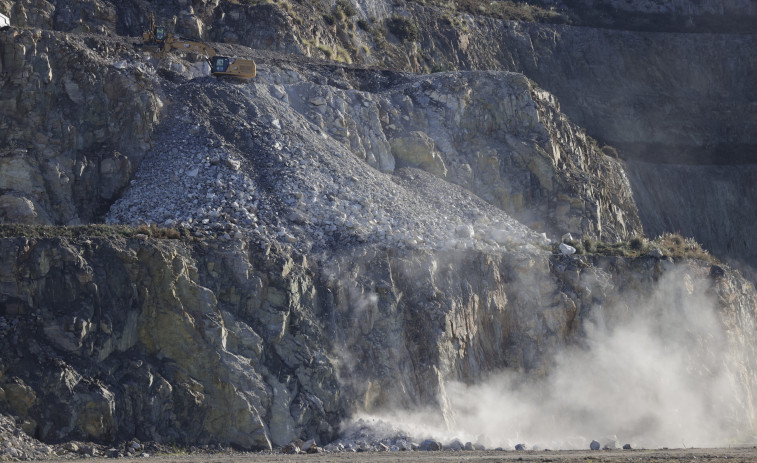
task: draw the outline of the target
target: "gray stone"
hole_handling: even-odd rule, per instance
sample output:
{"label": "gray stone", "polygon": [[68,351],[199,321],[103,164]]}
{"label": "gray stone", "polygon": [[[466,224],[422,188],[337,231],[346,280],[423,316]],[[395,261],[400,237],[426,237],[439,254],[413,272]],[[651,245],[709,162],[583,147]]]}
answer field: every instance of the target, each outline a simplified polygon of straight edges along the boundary
{"label": "gray stone", "polygon": [[464,224],[456,227],[455,231],[455,235],[460,238],[470,239],[474,237],[474,230],[473,226]]}
{"label": "gray stone", "polygon": [[301,453],[301,450],[299,446],[294,442],[293,442],[286,445],[281,448],[281,452],[285,454],[297,454]]}
{"label": "gray stone", "polygon": [[460,441],[456,439],[447,444],[443,446],[445,450],[448,450],[459,451],[463,450],[464,445],[463,445],[461,441]]}
{"label": "gray stone", "polygon": [[69,451],[72,452],[78,452],[80,448],[79,445],[75,442],[71,441],[64,444],[64,448]]}
{"label": "gray stone", "polygon": [[443,445],[439,442],[433,439],[426,439],[420,443],[418,449],[422,451],[438,451],[443,449]]}
{"label": "gray stone", "polygon": [[317,443],[316,443],[315,439],[310,439],[306,441],[300,446],[300,449],[306,452],[313,448],[317,447]]}
{"label": "gray stone", "polygon": [[600,448],[600,444],[598,441],[594,440],[592,440],[592,442],[590,444],[590,450],[599,450]]}
{"label": "gray stone", "polygon": [[576,249],[573,247],[564,243],[560,243],[559,245],[559,249],[562,255],[571,255],[576,253]]}

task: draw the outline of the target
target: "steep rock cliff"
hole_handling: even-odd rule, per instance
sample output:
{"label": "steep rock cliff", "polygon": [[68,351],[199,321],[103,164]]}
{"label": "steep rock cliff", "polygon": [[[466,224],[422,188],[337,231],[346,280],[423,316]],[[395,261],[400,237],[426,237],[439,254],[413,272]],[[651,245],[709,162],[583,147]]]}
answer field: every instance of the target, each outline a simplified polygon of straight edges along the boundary
{"label": "steep rock cliff", "polygon": [[0,33],[2,52],[0,63],[3,120],[0,124],[0,135],[6,141],[0,153],[0,216],[7,221],[42,224],[47,223],[72,224],[86,223],[101,217],[111,202],[117,198],[128,184],[147,149],[163,102],[139,68],[127,68],[125,58],[136,53],[122,42],[104,40],[100,37],[68,36],[48,31],[16,29]]}
{"label": "steep rock cliff", "polygon": [[[108,442],[133,437],[164,442],[220,442],[248,448],[270,448],[272,441],[280,446],[300,433],[328,439],[343,412],[333,368],[326,359],[320,331],[313,331],[314,317],[318,315],[312,280],[305,268],[289,260],[271,263],[262,251],[255,252],[254,268],[246,258],[246,243],[213,252],[214,245],[201,245],[195,250],[176,242],[148,243],[141,240],[29,240],[24,238],[4,241],[3,255],[16,255],[17,260],[3,265],[3,302],[10,329],[6,323],[3,351],[16,354],[3,357],[4,408],[26,420],[26,432],[48,442],[76,439]],[[289,344],[305,340],[304,350]],[[194,252],[206,257],[199,261],[193,257]],[[283,358],[276,349],[287,349]]]}
{"label": "steep rock cliff", "polygon": [[[647,233],[653,236],[668,230],[676,230],[686,236],[696,236],[708,249],[717,250],[719,256],[729,259],[736,266],[744,270],[750,279],[754,280],[754,264],[757,260],[757,250],[752,239],[743,233],[755,219],[753,205],[757,199],[757,188],[754,181],[757,174],[757,168],[753,165],[727,166],[658,165],[640,162],[628,162],[628,172],[638,203],[646,205],[639,211]],[[688,211],[689,205],[693,205],[692,210]]]}
{"label": "steep rock cliff", "polygon": [[[292,254],[283,247],[261,247],[240,239],[225,244],[137,238],[79,236],[71,239],[11,238],[2,239],[2,264],[3,347],[0,406],[17,417],[28,433],[50,443],[72,439],[111,442],[134,437],[144,440],[193,443],[219,442],[252,449],[284,445],[295,438],[315,438],[324,443],[335,437],[340,421],[352,413],[407,409],[432,409],[441,416],[450,413],[445,385],[458,380],[472,385],[503,369],[537,378],[549,376],[558,353],[585,340],[587,331],[626,325],[643,313],[674,340],[684,340],[697,355],[690,365],[705,385],[728,370],[733,385],[722,403],[732,415],[719,424],[730,432],[750,426],[755,405],[748,401],[755,387],[752,328],[757,292],[739,276],[698,262],[642,257],[635,259],[557,256],[544,252],[489,253],[477,251],[404,251],[371,247],[319,261]],[[699,332],[672,332],[667,322],[682,316],[711,321],[710,338],[698,338]],[[703,298],[712,301],[714,318],[708,320]],[[733,398],[748,400],[733,409]],[[725,351],[731,360],[722,362]]]}

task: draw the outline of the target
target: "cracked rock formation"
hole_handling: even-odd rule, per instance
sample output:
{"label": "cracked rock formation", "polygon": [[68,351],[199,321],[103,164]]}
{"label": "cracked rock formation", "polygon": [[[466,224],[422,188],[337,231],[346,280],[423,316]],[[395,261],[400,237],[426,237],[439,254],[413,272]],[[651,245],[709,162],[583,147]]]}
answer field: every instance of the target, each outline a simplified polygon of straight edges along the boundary
{"label": "cracked rock formation", "polygon": [[[577,2],[647,15],[642,25],[608,23],[538,24],[447,11],[439,5],[389,1],[256,3],[229,1],[0,0],[14,27],[0,32],[0,257],[0,437],[13,444],[0,458],[50,455],[52,444],[80,441],[122,446],[135,439],[166,444],[215,445],[268,450],[311,439],[321,445],[338,439],[345,419],[388,410],[430,410],[440,422],[453,423],[454,384],[479,385],[503,370],[535,383],[554,375],[564,352],[590,351],[598,331],[612,332],[642,317],[689,348],[680,361],[693,383],[727,393],[711,404],[726,416],[711,419],[703,429],[752,432],[755,418],[755,288],[728,265],[668,256],[660,248],[634,258],[552,252],[569,232],[586,249],[593,241],[647,243],[641,236],[679,230],[706,239],[718,256],[754,258],[746,227],[754,223],[754,211],[742,203],[753,198],[754,99],[754,57],[722,51],[753,49],[754,34],[723,32],[715,21],[695,35],[650,28],[649,15],[753,16],[743,3],[712,13],[712,2],[673,1],[657,8],[647,2]],[[259,75],[248,81],[212,77],[199,57],[174,53],[160,61],[135,44],[151,13],[173,32],[206,40],[223,54],[255,59]],[[628,428],[651,429],[649,416],[637,416]],[[405,37],[386,23],[389,18],[405,23]],[[331,448],[370,448],[345,441]],[[409,437],[395,447],[413,448]]]}

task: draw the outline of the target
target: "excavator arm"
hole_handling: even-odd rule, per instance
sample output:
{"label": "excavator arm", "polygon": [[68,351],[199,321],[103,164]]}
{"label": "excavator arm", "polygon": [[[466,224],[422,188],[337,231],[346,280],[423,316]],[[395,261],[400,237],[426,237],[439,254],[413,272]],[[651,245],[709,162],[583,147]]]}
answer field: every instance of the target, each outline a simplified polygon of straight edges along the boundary
{"label": "excavator arm", "polygon": [[256,76],[256,64],[251,60],[219,56],[214,48],[203,42],[182,39],[166,32],[165,28],[161,26],[155,26],[152,14],[150,20],[151,29],[143,34],[143,45],[156,48],[155,54],[162,59],[170,52],[176,50],[194,53],[203,56],[211,66],[211,75],[216,76],[228,75],[243,79],[249,79]]}
{"label": "excavator arm", "polygon": [[215,49],[202,42],[183,40],[172,35],[168,35],[165,40],[161,52],[161,57],[163,57],[169,52],[175,50],[190,52],[204,56],[208,60],[212,59],[217,54]]}

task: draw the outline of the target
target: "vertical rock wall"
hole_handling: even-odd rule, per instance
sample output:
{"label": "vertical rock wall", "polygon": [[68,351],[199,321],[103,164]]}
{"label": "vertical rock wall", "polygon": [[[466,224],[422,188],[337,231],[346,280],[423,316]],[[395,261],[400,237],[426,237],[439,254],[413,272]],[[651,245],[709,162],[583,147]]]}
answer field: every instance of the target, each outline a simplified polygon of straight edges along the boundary
{"label": "vertical rock wall", "polygon": [[[0,410],[18,417],[26,432],[49,443],[73,439],[109,442],[133,437],[161,442],[220,443],[258,449],[284,445],[296,438],[334,439],[339,423],[353,413],[430,408],[443,417],[448,411],[446,386],[451,380],[475,385],[497,371],[519,372],[526,378],[546,378],[554,368],[556,354],[591,340],[591,329],[619,327],[648,311],[655,328],[697,345],[697,362],[727,373],[734,392],[723,403],[743,399],[743,409],[732,418],[745,426],[754,421],[755,345],[752,336],[757,298],[753,287],[732,273],[697,262],[678,262],[646,256],[635,259],[555,256],[539,252],[488,253],[477,251],[395,251],[369,247],[316,262],[281,248],[261,247],[235,239],[225,245],[136,238],[79,238],[68,239],[7,238],[0,241],[0,327],[3,356],[0,360]],[[720,343],[684,333],[674,323],[683,313],[696,320],[702,297],[714,302],[712,334],[724,333],[730,360],[722,364]],[[667,307],[658,313],[645,307]]]}
{"label": "vertical rock wall", "polygon": [[755,210],[754,205],[757,200],[757,187],[754,182],[757,175],[757,167],[753,165],[727,166],[660,165],[641,162],[628,162],[628,170],[637,202],[644,205],[639,212],[647,233],[653,236],[672,230],[677,231],[686,236],[696,236],[706,249],[716,250],[718,254],[754,276],[754,269],[757,264],[757,250],[753,241],[744,231],[751,229],[755,220]]}
{"label": "vertical rock wall", "polygon": [[162,103],[154,84],[142,68],[127,65],[126,57],[134,57],[134,52],[124,44],[85,36],[75,36],[39,30],[15,29],[0,33],[0,84],[3,119],[0,123],[0,135],[6,142],[0,153],[0,216],[3,221],[39,224],[74,224],[90,222],[100,217],[128,184],[150,142]]}

